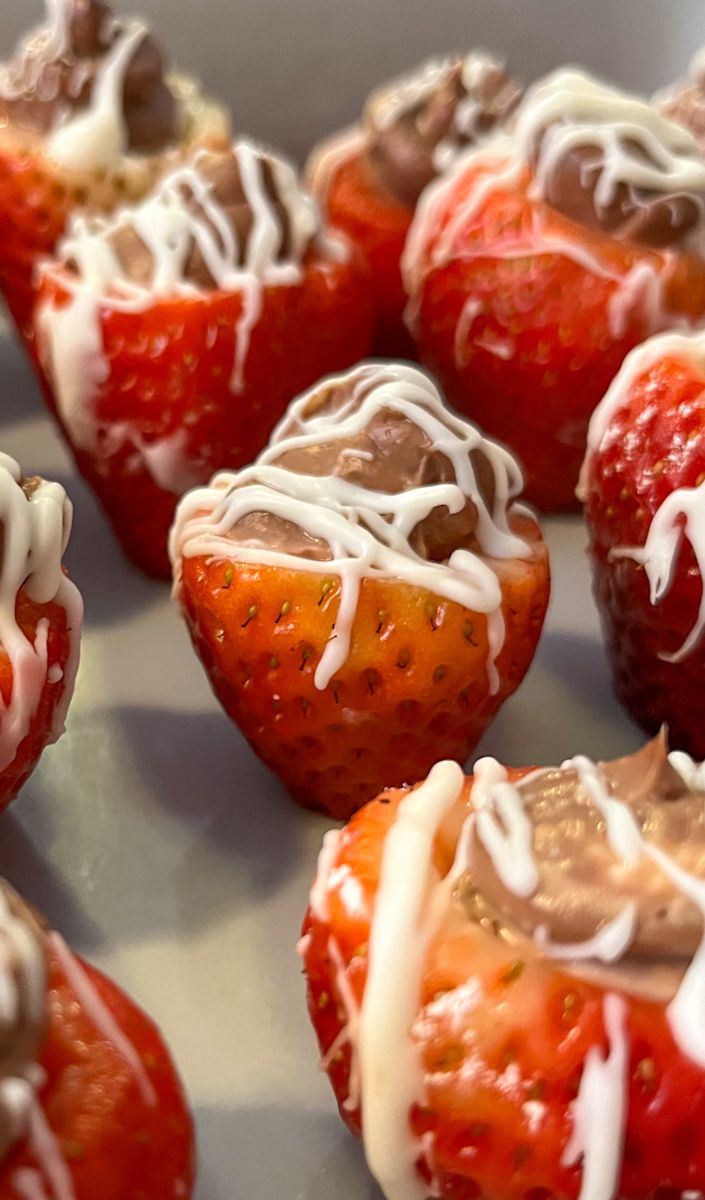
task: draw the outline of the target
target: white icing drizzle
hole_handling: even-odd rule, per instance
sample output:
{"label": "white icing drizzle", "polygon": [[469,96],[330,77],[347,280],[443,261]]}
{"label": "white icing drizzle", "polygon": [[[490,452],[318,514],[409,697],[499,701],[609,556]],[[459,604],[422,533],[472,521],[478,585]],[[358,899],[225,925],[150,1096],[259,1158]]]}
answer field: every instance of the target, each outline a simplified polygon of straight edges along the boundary
{"label": "white icing drizzle", "polygon": [[505,886],[519,896],[528,897],[535,892],[539,884],[539,874],[533,854],[533,827],[524,810],[518,790],[515,785],[505,781],[497,781],[488,790],[481,787],[476,797],[474,787],[472,797],[476,811],[474,818],[478,836],[490,857],[495,870]]}
{"label": "white icing drizzle", "polygon": [[[25,1022],[40,1028],[45,1018],[47,986],[46,967],[42,946],[21,918],[13,914],[4,888],[0,886],[0,1024],[6,1030],[12,1031]],[[5,1076],[0,1080],[0,1109],[4,1122],[8,1122],[13,1143],[30,1130],[32,1113],[35,1106],[35,1093],[42,1080],[35,1063],[28,1063],[19,1075]]]}
{"label": "white icing drizzle", "polygon": [[615,918],[605,923],[592,938],[576,943],[555,943],[551,941],[545,926],[538,926],[534,932],[533,940],[541,951],[548,957],[561,959],[582,960],[594,960],[610,963],[620,960],[632,942],[636,931],[637,915],[637,906],[630,901]]}
{"label": "white icing drizzle", "polygon": [[[630,558],[644,567],[649,582],[651,605],[658,605],[670,591],[673,582],[680,549],[685,538],[691,545],[696,559],[698,572],[702,581],[705,575],[705,483],[693,488],[677,488],[665,500],[653,517],[644,546],[616,547],[610,551],[609,559]],[[700,643],[705,627],[705,589],[703,589],[695,623],[680,648],[672,653],[661,652],[659,657],[668,662],[677,663],[689,656]]]}
{"label": "white icing drizzle", "polygon": [[690,791],[699,792],[705,791],[705,763],[697,763],[684,751],[673,751],[668,754],[668,762],[677,772]]}
{"label": "white icing drizzle", "polygon": [[124,1034],[78,961],[59,934],[54,931],[48,935],[51,947],[69,983],[74,990],[83,1010],[93,1023],[100,1034],[115,1048],[131,1069],[143,1099],[150,1106],[156,1105],[157,1099],[154,1087],[134,1046]]}
{"label": "white icing drizzle", "polygon": [[562,763],[562,768],[576,772],[579,784],[591,801],[604,817],[607,840],[615,856],[631,867],[635,865],[641,856],[643,848],[643,839],[636,819],[631,809],[611,794],[603,774],[597,765],[585,756],[577,756]]}
{"label": "white icing drizzle", "polygon": [[0,565],[0,644],[8,655],[13,671],[11,697],[6,705],[0,698],[0,772],[11,764],[36,712],[44,688],[48,681],[47,643],[48,623],[43,618],[38,624],[35,642],[30,642],[16,622],[16,605],[19,591],[23,586],[29,598],[39,604],[55,602],[65,609],[70,653],[64,674],[62,699],[56,709],[51,736],[55,741],[61,734],[77,671],[83,606],[79,592],[63,573],[61,565],[71,528],[72,507],[61,485],[42,481],[28,500],[20,485],[21,471],[17,463],[5,454],[0,454],[0,520],[5,534]]}
{"label": "white icing drizzle", "polygon": [[433,844],[444,818],[463,791],[464,775],[456,762],[437,763],[423,784],[403,799],[386,838],[369,947],[369,970],[358,1030],[358,1052],[360,1065],[365,1149],[369,1166],[388,1200],[426,1200],[427,1188],[422,1184],[414,1166],[421,1149],[412,1134],[408,1112],[422,1092],[423,1074],[418,1052],[409,1035],[417,1013],[425,952],[439,912],[433,898],[446,893],[432,866]]}
{"label": "white icing drizzle", "polygon": [[10,1179],[10,1186],[22,1200],[51,1200],[44,1187],[44,1183],[41,1174],[33,1168],[19,1168],[14,1171]]}
{"label": "white icing drizzle", "polygon": [[48,154],[62,167],[75,170],[94,170],[108,167],[118,161],[128,148],[127,129],[123,109],[123,93],[125,76],[136,51],[147,33],[146,25],[139,21],[131,21],[120,27],[120,33],[97,73],[88,107],[72,116],[52,133],[48,140]]}
{"label": "white icing drizzle", "polygon": [[[293,166],[243,138],[232,147],[253,221],[246,242],[241,246],[230,220],[212,194],[212,186],[200,169],[208,160],[207,153],[199,152],[190,165],[182,166],[164,178],[143,202],[108,216],[75,216],[59,249],[60,261],[75,263],[76,273],[50,267],[46,269],[60,289],[70,291],[69,304],[46,301],[36,318],[41,358],[54,390],[58,411],[76,446],[109,456],[126,443],[134,445],[136,463],[141,463],[161,487],[180,495],[191,468],[178,437],[170,436],[164,455],[159,455],[160,441],[147,447],[126,422],[97,423],[94,401],[111,373],[104,349],[101,316],[102,312],[146,313],[159,298],[200,296],[203,292],[186,278],[187,264],[195,243],[218,289],[242,293],[242,313],[237,323],[231,389],[235,395],[243,390],[251,333],[259,319],[265,288],[295,286],[303,279],[302,259],[311,242],[338,258],[342,245],[324,237],[317,203],[300,188]],[[134,230],[151,255],[150,277],[142,284],[128,278],[110,240],[125,229]],[[277,197],[286,212],[290,244],[286,257],[279,256],[286,231],[265,184],[264,163],[269,163]]]}
{"label": "white icing drizzle", "polygon": [[[640,263],[624,277],[607,263],[569,237],[557,238],[548,232],[539,209],[534,215],[533,228],[497,251],[483,244],[471,252],[457,249],[456,236],[492,193],[515,186],[539,149],[530,195],[542,200],[548,178],[569,148],[598,145],[605,159],[595,194],[597,207],[610,205],[620,184],[627,186],[634,201],[642,189],[665,194],[688,192],[701,210],[701,217],[687,247],[697,254],[705,254],[705,209],[701,197],[705,189],[705,163],[691,134],[643,101],[609,87],[574,69],[563,69],[532,87],[519,107],[512,134],[499,133],[459,157],[448,172],[425,191],[419,203],[402,258],[402,272],[410,300],[405,317],[412,332],[417,318],[417,303],[426,273],[455,257],[511,259],[561,253],[595,275],[612,280],[618,286],[607,307],[609,327],[615,339],[624,335],[628,314],[640,311],[649,333],[674,322],[665,309],[664,286],[673,262],[673,250],[659,251],[653,263]],[[489,165],[489,170],[478,177],[434,244],[427,263],[427,249],[439,226],[439,216],[460,179],[475,164]],[[456,335],[456,364],[462,368],[466,354],[465,336]],[[644,147],[655,162],[651,165],[641,153],[629,149],[630,141]]]}
{"label": "white icing drizzle", "polygon": [[604,1023],[609,1045],[607,1058],[598,1047],[593,1047],[586,1057],[577,1098],[573,1106],[574,1131],[563,1155],[562,1164],[569,1166],[583,1160],[582,1179],[579,1200],[611,1200],[616,1195],[621,1169],[622,1152],[626,1122],[629,1050],[626,1022],[627,1007],[623,998],[615,994],[607,994],[603,1003]]}
{"label": "white icing drizzle", "polygon": [[40,1104],[36,1101],[32,1106],[29,1117],[28,1142],[33,1153],[39,1163],[45,1178],[50,1187],[54,1200],[76,1200],[71,1173],[62,1152],[60,1143],[50,1127]]}
{"label": "white icing drizzle", "polygon": [[[499,686],[494,660],[504,641],[500,582],[490,562],[466,549],[455,550],[446,563],[431,563],[414,552],[409,540],[417,524],[441,504],[454,514],[471,498],[478,511],[476,539],[487,558],[528,558],[531,547],[511,531],[512,500],[521,489],[521,471],[508,451],[482,437],[476,428],[447,411],[432,381],[417,369],[402,365],[369,363],[331,380],[332,386],[354,383],[349,400],[334,413],[306,416],[308,408],[320,385],[294,402],[256,464],[237,473],[223,473],[182,499],[171,534],[170,549],[178,595],[181,559],[203,555],[218,560],[234,560],[335,575],[341,580],[340,604],[335,626],[315,673],[315,686],[323,690],[347,659],[362,578],[397,578],[488,616],[490,689]],[[275,460],[286,451],[354,437],[366,429],[375,415],[384,410],[401,413],[425,432],[433,449],[445,455],[453,465],[456,482],[419,487],[391,495],[373,491],[334,476],[306,476],[278,467]],[[268,512],[289,521],[330,545],[332,559],[323,563],[256,545],[235,544],[229,535],[239,520],[251,512]],[[480,448],[494,470],[495,502],[490,509],[479,487],[469,453]],[[304,433],[291,432],[300,421]]]}

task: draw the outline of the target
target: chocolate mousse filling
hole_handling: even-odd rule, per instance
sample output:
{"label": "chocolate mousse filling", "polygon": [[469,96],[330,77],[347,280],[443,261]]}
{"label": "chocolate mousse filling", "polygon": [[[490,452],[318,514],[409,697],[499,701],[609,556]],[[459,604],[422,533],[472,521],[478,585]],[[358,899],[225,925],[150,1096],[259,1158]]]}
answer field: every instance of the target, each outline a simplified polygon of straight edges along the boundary
{"label": "chocolate mousse filling", "polygon": [[[310,477],[336,477],[367,491],[396,495],[438,484],[456,484],[453,463],[435,447],[423,429],[403,413],[387,408],[377,410],[364,430],[346,439],[317,440],[307,445],[295,446],[268,455],[267,465]],[[445,563],[456,549],[480,551],[475,536],[479,516],[477,506],[469,496],[461,510],[452,514],[445,506],[436,507],[415,525],[408,541],[420,558],[436,563]],[[296,525],[272,513],[260,512],[239,519],[229,535],[236,544],[264,547],[320,562],[333,558],[328,542],[311,536]],[[309,405],[308,417],[345,411],[346,416],[360,408],[367,394],[378,384],[372,376],[365,387],[351,377],[329,388],[322,388]],[[490,510],[494,504],[495,485],[493,468],[480,449],[469,452],[480,492]],[[291,422],[281,429],[278,440],[295,438],[306,433],[304,422]]]}
{"label": "chocolate mousse filling", "polygon": [[[0,73],[0,122],[40,135],[47,135],[90,105],[102,69],[129,27],[113,18],[111,8],[100,0],[63,0],[53,29],[47,27],[37,32],[20,47],[12,61]],[[135,153],[154,153],[173,143],[178,137],[178,104],[166,81],[166,64],[161,50],[146,28],[123,73],[122,94],[122,112],[128,151]]]}
{"label": "chocolate mousse filling", "polygon": [[[616,855],[607,834],[606,817],[590,792],[589,775],[582,775],[579,766],[568,763],[561,767],[535,771],[517,784],[523,810],[531,826],[532,853],[539,883],[530,895],[517,895],[501,878],[475,823],[472,835],[471,868],[458,893],[471,919],[507,941],[536,940],[537,930],[542,935],[537,945],[548,944],[559,957],[563,945],[568,968],[585,975],[587,967],[570,961],[570,948],[590,943],[609,925],[630,914],[630,934],[615,966],[598,968],[618,986],[672,995],[703,939],[703,915],[699,907],[681,891],[648,855],[639,855],[632,861]],[[664,731],[635,754],[598,765],[600,782],[606,797],[618,799],[634,817],[645,842],[656,847],[682,870],[698,879],[705,878],[705,792],[690,789],[670,762]]]}
{"label": "chocolate mousse filling", "polygon": [[430,64],[415,76],[372,94],[362,119],[366,140],[365,153],[367,164],[378,183],[403,205],[414,208],[422,191],[462,151],[493,131],[507,119],[520,99],[521,89],[497,60],[485,55],[468,55],[466,59],[455,57],[439,64]]}

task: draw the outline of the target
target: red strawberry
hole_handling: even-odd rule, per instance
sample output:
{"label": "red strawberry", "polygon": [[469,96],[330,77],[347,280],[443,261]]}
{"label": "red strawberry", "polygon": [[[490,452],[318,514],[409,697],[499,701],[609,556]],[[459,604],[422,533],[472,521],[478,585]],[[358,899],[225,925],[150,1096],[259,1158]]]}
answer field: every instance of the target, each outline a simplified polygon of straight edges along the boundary
{"label": "red strawberry", "polygon": [[376,183],[363,156],[358,152],[344,159],[334,171],[322,199],[327,217],[331,224],[341,229],[365,254],[369,263],[371,284],[375,305],[375,332],[374,353],[384,357],[416,358],[415,345],[403,321],[403,315],[407,300],[400,269],[400,261],[415,209],[402,203]]}
{"label": "red strawberry", "polygon": [[[626,1125],[617,1195],[633,1200],[704,1187],[705,1149],[698,1132],[705,1117],[705,1071],[676,1046],[664,1005],[632,994],[613,995],[609,1006],[604,988],[533,952],[521,958],[510,937],[497,936],[490,918],[477,920],[448,897],[423,956],[418,1010],[411,1029],[414,1064],[420,1062],[420,1094],[408,1112],[408,1135],[416,1149],[419,1183],[433,1179],[433,1193],[449,1200],[524,1200],[528,1197],[578,1197],[583,1167],[566,1154],[576,1126],[575,1100],[590,1056],[611,1054],[615,1000],[623,1020],[628,1053],[624,1072]],[[305,923],[301,949],[308,986],[308,1009],[343,1118],[357,1135],[366,1119],[359,1107],[360,1011],[369,983],[369,947],[374,928],[383,851],[408,792],[388,792],[356,814],[342,834],[329,834]],[[435,839],[432,861],[441,881],[453,866],[460,826],[468,811],[469,783]],[[407,1079],[390,1046],[384,1074],[405,1088]],[[400,927],[405,919],[405,897],[397,896],[396,915]],[[609,1091],[603,1083],[597,1101],[608,1114]],[[601,1128],[596,1149],[607,1152],[608,1127]],[[395,1130],[395,1111],[385,1112],[386,1128]],[[389,996],[389,1005],[406,1005],[406,996]],[[416,878],[409,863],[409,904]]]}
{"label": "red strawberry", "polygon": [[[53,253],[70,217],[80,211],[109,212],[146,194],[157,179],[200,147],[225,147],[229,139],[229,118],[224,110],[202,94],[196,82],[185,75],[166,74],[166,58],[148,31],[113,17],[111,7],[96,0],[85,0],[57,14],[51,8],[46,26],[25,37],[4,69],[6,85],[0,98],[0,290],[18,328],[31,347],[36,265]],[[84,126],[100,103],[98,80],[103,71],[104,88],[118,69],[122,74],[113,91],[117,112],[105,111],[105,95],[100,119],[101,138]]]}
{"label": "red strawberry", "polygon": [[307,171],[310,186],[319,197],[332,225],[341,227],[366,254],[370,262],[376,310],[375,353],[385,357],[416,358],[415,346],[403,321],[407,298],[400,271],[400,260],[417,203],[423,191],[460,153],[501,125],[515,108],[522,90],[506,72],[501,61],[483,52],[426,61],[407,75],[371,93],[360,126],[328,140],[312,154]]}
{"label": "red strawberry", "polygon": [[[70,515],[63,489],[36,479],[20,481],[20,467],[6,456],[0,454],[0,500],[4,529],[0,528],[0,762],[0,811],[9,804],[32,772],[45,746],[56,740],[63,730],[63,719],[71,697],[78,660],[82,605],[78,590],[62,573],[61,556],[68,534],[67,519]],[[37,600],[37,588],[45,593]]]}
{"label": "red strawberry", "polygon": [[[178,497],[190,486],[207,480],[219,465],[242,466],[256,457],[293,396],[323,374],[358,360],[369,348],[372,318],[366,270],[347,243],[323,237],[314,203],[299,190],[289,167],[242,141],[228,154],[199,158],[196,165],[168,178],[140,212],[142,220],[152,219],[164,236],[163,255],[173,257],[183,274],[171,286],[155,292],[149,280],[164,267],[155,257],[144,280],[145,247],[124,213],[107,232],[97,226],[95,245],[114,237],[121,257],[112,285],[96,292],[83,276],[77,284],[88,289],[90,313],[86,318],[82,291],[75,297],[76,276],[57,266],[45,272],[35,319],[48,403],[56,410],[79,469],[98,496],[126,553],[146,572],[162,577],[170,574],[166,542]],[[182,220],[188,223],[191,249],[182,261],[169,236],[172,189],[178,196]],[[231,222],[234,252],[224,244],[211,251],[215,227],[210,224],[217,203],[223,222]],[[258,174],[260,191],[255,198],[248,193],[244,157]],[[260,231],[262,206],[278,230],[278,241]],[[199,208],[193,180],[209,194],[211,207]],[[250,264],[250,255],[261,255],[263,243],[273,261]],[[247,263],[227,261],[229,253],[244,255]],[[81,342],[92,320],[94,324],[87,348]],[[220,256],[217,281],[213,276],[213,255]],[[90,378],[76,395],[76,379]],[[132,302],[121,303],[128,285]],[[67,342],[79,348],[66,356]],[[279,176],[288,171],[286,188]]]}
{"label": "red strawberry", "polygon": [[[178,591],[193,640],[221,703],[263,760],[280,776],[299,803],[344,818],[388,783],[401,783],[427,770],[440,754],[464,761],[505,699],[518,687],[533,657],[547,606],[549,583],[546,549],[535,521],[510,503],[520,484],[502,474],[515,466],[507,455],[446,411],[432,383],[414,368],[372,363],[329,381],[297,400],[259,463],[245,473],[221,476],[183,501],[174,528],[172,548]],[[391,559],[385,541],[385,513],[390,502],[400,525],[406,507],[413,516],[409,543],[397,534]],[[463,565],[493,596],[487,607],[476,591],[443,591],[459,584]],[[461,490],[463,508],[452,515],[435,500],[437,487]],[[488,532],[504,513],[513,539],[504,552]],[[228,502],[242,503],[244,517],[228,516]],[[244,550],[237,541],[242,519],[246,524]],[[282,560],[276,552],[283,541],[292,551]],[[469,454],[476,476],[466,480]],[[328,543],[323,532],[334,522]],[[331,556],[341,564],[328,570]]]}
{"label": "red strawberry", "polygon": [[[56,1153],[65,1161],[74,1200],[179,1200],[188,1200],[192,1192],[194,1171],[193,1127],[183,1090],[166,1046],[154,1024],[115,984],[76,958],[54,935],[50,938],[49,1021],[40,1063],[47,1076],[39,1097],[43,1117],[56,1141]],[[17,1183],[23,1172],[37,1173],[47,1187],[48,1159],[25,1140],[17,1145],[0,1167],[0,1200],[12,1200],[31,1193],[18,1190]],[[136,1057],[137,1069],[94,1019],[96,1007],[114,1023]],[[89,1008],[86,1004],[86,989],[95,993]]]}
{"label": "red strawberry", "polygon": [[695,326],[705,317],[705,163],[692,135],[636,96],[626,95],[575,69],[567,67],[536,83],[518,107],[510,133],[480,148],[424,196],[408,238],[403,267],[410,297],[410,320],[424,359],[437,369],[453,403],[517,452],[528,473],[527,496],[545,510],[572,508],[589,418],[628,351],[650,334],[676,325]]}
{"label": "red strawberry", "polygon": [[[668,723],[672,744],[705,757],[705,734],[699,714],[699,699],[705,699],[705,641],[697,636],[702,594],[702,539],[705,466],[705,352],[701,337],[656,338],[632,354],[596,416],[585,466],[584,495],[592,556],[594,589],[610,654],[617,692],[632,714],[648,730],[655,731],[663,721]],[[638,553],[650,566],[655,589],[660,576],[662,596],[652,599],[649,578]],[[626,547],[636,551],[637,558],[618,552]],[[665,548],[665,557],[658,560],[658,545]],[[643,550],[651,534],[650,555]]]}

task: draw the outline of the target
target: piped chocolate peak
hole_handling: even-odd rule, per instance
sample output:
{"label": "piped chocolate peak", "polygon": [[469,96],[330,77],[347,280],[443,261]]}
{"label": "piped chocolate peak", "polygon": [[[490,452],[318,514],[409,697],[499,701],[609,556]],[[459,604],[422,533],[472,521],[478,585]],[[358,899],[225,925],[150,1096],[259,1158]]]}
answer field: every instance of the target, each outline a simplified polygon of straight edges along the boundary
{"label": "piped chocolate peak", "polygon": [[457,56],[427,63],[416,72],[372,94],[367,104],[363,120],[366,137],[366,158],[373,173],[384,187],[401,203],[413,208],[424,188],[464,150],[498,128],[511,114],[521,95],[521,88],[507,73],[501,61],[484,54],[469,54],[464,58]]}
{"label": "piped chocolate peak", "polygon": [[127,151],[143,154],[159,151],[177,139],[179,119],[178,104],[165,79],[165,62],[160,48],[148,30],[138,22],[120,22],[113,17],[111,8],[100,0],[52,0],[49,23],[29,36],[0,74],[0,121],[39,135],[49,135],[92,105],[124,43],[130,38],[127,59],[120,63],[119,98]]}
{"label": "piped chocolate peak", "polygon": [[572,220],[620,239],[656,249],[689,249],[702,254],[705,240],[705,162],[692,135],[641,99],[624,94],[576,70],[562,70],[540,82],[527,95],[517,114],[516,133],[520,157],[532,167],[537,194]]}

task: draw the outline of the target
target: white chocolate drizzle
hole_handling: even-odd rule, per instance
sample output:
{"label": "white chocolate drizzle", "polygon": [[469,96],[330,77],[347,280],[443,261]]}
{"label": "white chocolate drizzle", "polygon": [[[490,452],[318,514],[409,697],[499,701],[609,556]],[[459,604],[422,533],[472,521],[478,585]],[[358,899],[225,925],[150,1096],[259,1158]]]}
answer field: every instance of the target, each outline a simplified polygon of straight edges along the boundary
{"label": "white chocolate drizzle", "polygon": [[88,108],[73,115],[50,135],[47,148],[50,156],[62,167],[79,171],[106,168],[114,164],[128,151],[128,137],[123,108],[124,79],[135,53],[148,31],[141,21],[131,21],[120,27],[120,33],[97,73]]}
{"label": "white chocolate drizzle", "polygon": [[[581,71],[564,68],[532,87],[517,111],[511,135],[501,132],[460,156],[445,175],[427,188],[419,202],[402,259],[402,273],[410,299],[405,316],[413,333],[422,286],[428,270],[445,265],[452,257],[514,259],[558,253],[617,285],[608,307],[608,325],[615,339],[624,336],[629,315],[639,313],[649,334],[675,323],[666,308],[664,291],[675,253],[668,249],[654,252],[654,261],[640,263],[625,277],[603,259],[568,236],[560,239],[547,231],[540,209],[535,211],[532,228],[496,250],[483,243],[472,250],[457,247],[457,234],[493,193],[515,186],[539,150],[529,196],[541,201],[549,179],[568,150],[583,146],[600,147],[604,160],[595,194],[597,209],[611,205],[621,184],[628,189],[631,200],[638,204],[640,193],[688,194],[700,211],[700,218],[686,245],[692,252],[705,256],[705,162],[692,135],[643,101],[602,84]],[[476,180],[428,252],[439,226],[439,217],[462,176],[476,165],[490,166]],[[467,362],[467,316],[464,331],[456,336],[456,363],[461,369]],[[647,156],[629,146],[644,147]]]}
{"label": "white chocolate drizzle", "polygon": [[633,902],[628,902],[619,914],[613,919],[605,923],[592,938],[576,943],[555,943],[551,941],[545,926],[538,926],[534,932],[533,939],[542,953],[551,958],[575,960],[593,960],[608,963],[616,962],[622,957],[632,943],[636,931],[637,909]]}
{"label": "white chocolate drizzle", "polygon": [[[36,317],[40,354],[55,395],[58,411],[76,446],[110,457],[126,444],[135,447],[135,465],[141,465],[161,487],[180,495],[195,480],[181,439],[174,435],[147,445],[127,422],[98,422],[94,404],[111,373],[103,343],[102,312],[144,313],[162,298],[193,297],[204,293],[187,278],[187,264],[195,244],[217,288],[242,294],[242,313],[237,321],[231,390],[236,396],[244,387],[251,334],[259,319],[265,288],[295,286],[303,279],[302,259],[313,240],[333,257],[340,257],[342,244],[324,237],[317,203],[300,188],[293,166],[286,160],[267,154],[248,139],[241,139],[231,148],[238,164],[244,195],[253,215],[252,226],[242,246],[224,210],[212,195],[212,185],[200,169],[209,157],[201,151],[191,163],[170,173],[142,203],[106,217],[79,215],[72,222],[58,252],[62,262],[75,263],[75,272],[48,267],[48,274],[71,295],[68,304],[46,301]],[[111,241],[124,230],[133,230],[150,253],[150,277],[142,284],[128,278]],[[269,164],[277,196],[286,213],[289,238],[287,255],[280,255],[286,230],[265,185],[264,162]]]}
{"label": "white chocolate drizzle", "polygon": [[[335,575],[342,581],[339,608],[331,635],[315,672],[315,686],[323,690],[347,660],[362,579],[371,577],[396,578],[488,616],[488,672],[491,691],[498,687],[495,659],[505,639],[500,581],[489,559],[528,558],[531,547],[511,530],[512,501],[523,485],[520,470],[508,451],[484,438],[476,428],[447,411],[432,381],[417,369],[402,365],[369,363],[331,381],[333,386],[353,384],[348,401],[333,413],[305,414],[320,385],[294,402],[255,465],[244,470],[215,476],[210,485],[188,494],[180,504],[170,538],[170,552],[175,571],[175,595],[180,593],[180,560],[202,555],[215,560],[234,560]],[[425,433],[433,449],[446,456],[454,468],[456,482],[418,487],[392,494],[373,491],[335,476],[306,476],[275,465],[278,457],[287,451],[355,437],[384,409],[402,414]],[[478,511],[476,538],[483,556],[466,549],[455,550],[446,563],[429,562],[414,551],[409,540],[417,524],[440,505],[457,514],[471,498]],[[255,512],[267,512],[291,522],[330,546],[331,559],[321,562],[258,545],[235,543],[230,535],[240,518]],[[489,506],[476,479],[471,452],[480,448],[492,467],[495,485],[494,504]],[[302,433],[291,432],[299,422]]]}
{"label": "white chocolate drizzle", "polygon": [[122,1031],[108,1008],[102,1000],[88,976],[58,933],[52,932],[49,936],[50,945],[69,983],[73,989],[85,1013],[93,1023],[96,1029],[117,1051],[129,1066],[145,1103],[151,1107],[156,1105],[157,1099],[153,1084],[135,1047]]}
{"label": "white chocolate drizzle", "polygon": [[573,1106],[574,1131],[562,1157],[563,1165],[572,1166],[582,1159],[582,1178],[579,1200],[612,1200],[617,1194],[627,1113],[627,1100],[629,1045],[626,1027],[626,1002],[618,994],[608,994],[603,1001],[604,1023],[609,1045],[607,1058],[598,1047],[593,1047],[586,1057],[577,1098]]}
{"label": "white chocolate drizzle", "polygon": [[411,1132],[409,1111],[422,1093],[423,1074],[418,1052],[409,1034],[418,1010],[425,951],[440,913],[433,896],[443,893],[443,883],[432,866],[433,845],[444,818],[460,796],[465,780],[458,764],[444,761],[433,768],[425,782],[403,799],[385,841],[369,949],[369,970],[358,1030],[358,1050],[361,1079],[364,1142],[368,1164],[388,1200],[426,1200],[428,1193],[416,1171],[416,1162],[422,1150]]}
{"label": "white chocolate drizzle", "polygon": [[23,587],[28,597],[38,604],[56,603],[65,610],[70,652],[63,676],[61,700],[55,710],[51,738],[55,741],[61,734],[77,671],[83,607],[79,592],[63,573],[62,558],[70,535],[72,507],[60,484],[41,481],[28,499],[20,486],[21,472],[17,462],[0,453],[0,520],[4,533],[0,570],[0,644],[9,658],[12,669],[12,691],[7,705],[0,698],[0,772],[11,764],[36,712],[45,686],[49,685],[47,647],[48,622],[45,618],[39,621],[34,644],[29,640],[17,623],[16,608],[18,594]]}

